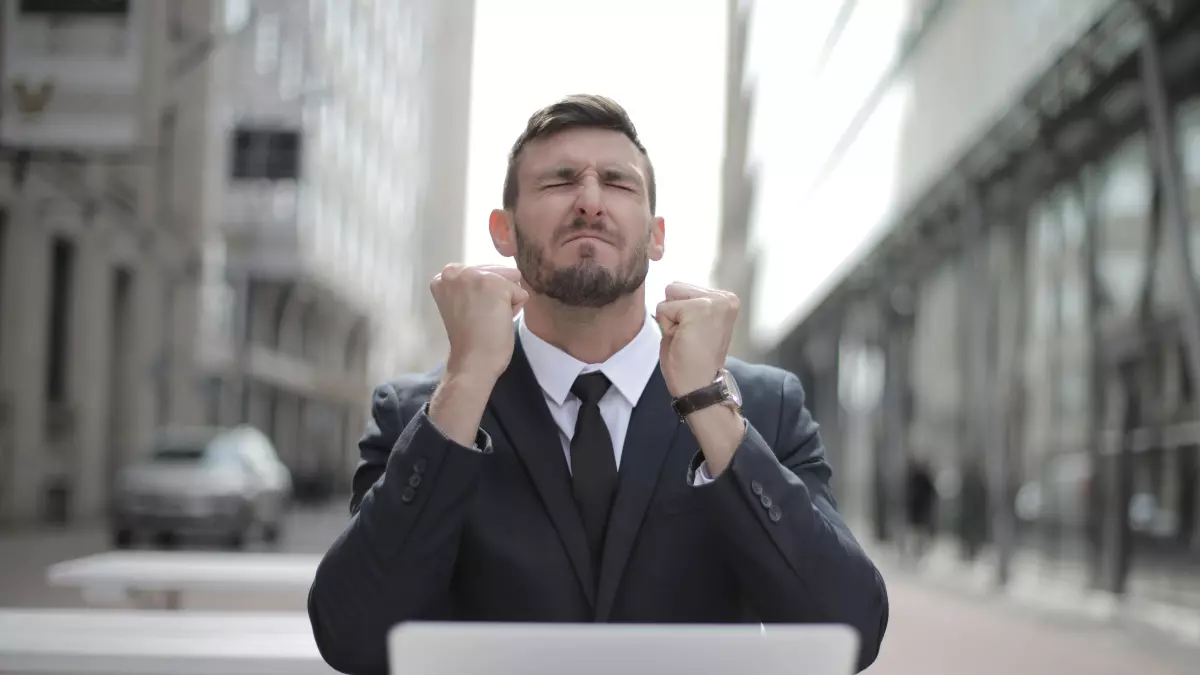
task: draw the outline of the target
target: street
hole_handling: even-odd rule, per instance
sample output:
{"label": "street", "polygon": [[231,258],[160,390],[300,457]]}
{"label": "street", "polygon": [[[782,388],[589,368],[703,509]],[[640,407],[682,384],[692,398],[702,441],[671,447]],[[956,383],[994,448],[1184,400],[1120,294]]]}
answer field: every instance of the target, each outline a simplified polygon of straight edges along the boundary
{"label": "street", "polygon": [[[880,659],[867,671],[873,675],[1031,675],[1067,673],[1094,675],[1182,675],[1193,672],[1199,652],[1162,639],[1083,620],[1049,616],[1000,601],[982,601],[884,566],[892,611]],[[99,525],[63,531],[26,532],[0,537],[0,606],[44,607],[81,605],[78,591],[47,588],[43,578],[48,564],[108,549],[107,538]],[[321,552],[336,535],[345,517],[345,501],[339,500],[330,506],[293,513],[282,549],[294,552]],[[202,598],[186,598],[188,608],[304,609],[304,597],[222,597],[209,594]]]}

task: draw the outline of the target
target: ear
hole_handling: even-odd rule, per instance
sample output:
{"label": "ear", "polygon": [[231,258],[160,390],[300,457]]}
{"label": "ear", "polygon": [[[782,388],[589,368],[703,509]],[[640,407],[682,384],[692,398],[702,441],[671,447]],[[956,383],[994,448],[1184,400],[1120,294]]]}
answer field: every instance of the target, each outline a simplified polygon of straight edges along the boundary
{"label": "ear", "polygon": [[659,261],[663,257],[665,250],[665,220],[661,217],[656,217],[652,220],[650,243],[649,258],[653,261]]}
{"label": "ear", "polygon": [[494,209],[491,213],[489,219],[489,231],[496,251],[505,257],[515,257],[517,252],[516,237],[513,218],[509,212],[503,209]]}

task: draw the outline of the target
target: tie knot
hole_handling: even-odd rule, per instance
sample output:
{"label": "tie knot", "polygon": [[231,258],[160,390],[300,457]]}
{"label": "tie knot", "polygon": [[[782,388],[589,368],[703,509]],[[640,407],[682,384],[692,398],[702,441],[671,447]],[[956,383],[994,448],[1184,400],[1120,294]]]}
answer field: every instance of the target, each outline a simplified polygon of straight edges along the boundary
{"label": "tie knot", "polygon": [[575,381],[571,390],[584,404],[597,403],[609,388],[611,381],[601,372],[599,371],[580,375]]}

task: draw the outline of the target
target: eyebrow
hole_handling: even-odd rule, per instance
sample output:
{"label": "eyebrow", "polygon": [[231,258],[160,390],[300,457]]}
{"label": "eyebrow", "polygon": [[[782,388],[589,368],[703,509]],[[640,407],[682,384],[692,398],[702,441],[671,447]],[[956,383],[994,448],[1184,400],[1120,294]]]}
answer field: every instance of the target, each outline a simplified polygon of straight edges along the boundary
{"label": "eyebrow", "polygon": [[[567,164],[542,173],[538,177],[539,183],[551,180],[576,180],[581,171]],[[615,168],[607,168],[600,172],[601,179],[606,182],[626,182],[640,184],[635,175],[630,172]]]}
{"label": "eyebrow", "polygon": [[564,165],[542,173],[538,177],[538,182],[543,182],[556,179],[563,180],[575,180],[580,172],[573,167]]}
{"label": "eyebrow", "polygon": [[601,174],[602,179],[607,182],[612,181],[636,183],[640,182],[630,173],[619,169],[609,168],[602,171]]}

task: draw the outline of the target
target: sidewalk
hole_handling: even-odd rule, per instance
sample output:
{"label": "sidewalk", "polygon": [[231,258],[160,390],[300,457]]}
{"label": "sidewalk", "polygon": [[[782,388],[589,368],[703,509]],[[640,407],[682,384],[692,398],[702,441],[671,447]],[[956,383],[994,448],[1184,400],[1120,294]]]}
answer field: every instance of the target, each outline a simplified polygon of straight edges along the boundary
{"label": "sidewalk", "polygon": [[1085,675],[1186,675],[1195,672],[1200,650],[1144,638],[1114,624],[1037,611],[1015,603],[1007,603],[951,590],[924,575],[895,570],[883,563],[891,609],[889,623],[878,660],[866,672],[870,675],[1055,675],[1070,673]]}
{"label": "sidewalk", "polygon": [[[962,562],[955,544],[942,540],[933,546],[916,569],[901,559],[894,547],[875,543],[867,546],[875,560],[894,574],[903,574],[921,583],[970,598],[1008,605],[1014,608],[1052,617],[1085,621],[1093,624],[1113,627],[1155,641],[1167,640],[1188,648],[1200,649],[1200,611],[1190,611],[1186,606],[1142,600],[1089,589],[1085,585],[1086,572],[1082,567],[1063,562],[1052,563],[1028,551],[1013,557],[1009,584],[1003,589],[997,587],[995,558],[985,551],[975,563]],[[1200,569],[1197,569],[1197,586],[1200,587]],[[1195,592],[1189,588],[1180,592]]]}

